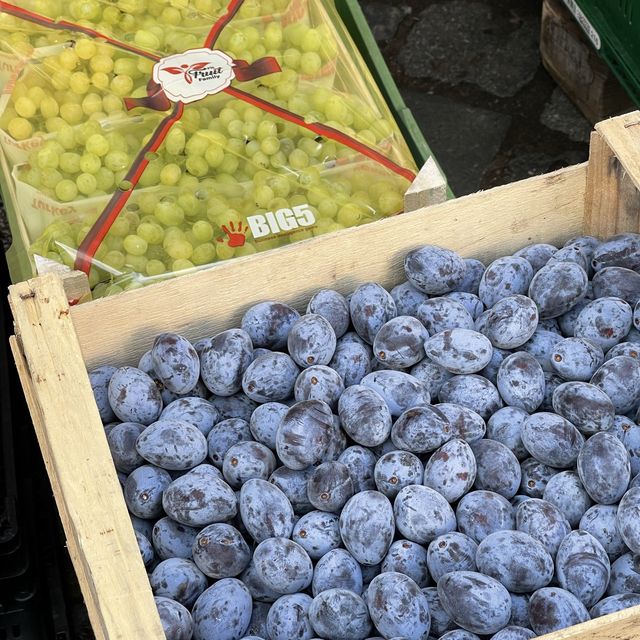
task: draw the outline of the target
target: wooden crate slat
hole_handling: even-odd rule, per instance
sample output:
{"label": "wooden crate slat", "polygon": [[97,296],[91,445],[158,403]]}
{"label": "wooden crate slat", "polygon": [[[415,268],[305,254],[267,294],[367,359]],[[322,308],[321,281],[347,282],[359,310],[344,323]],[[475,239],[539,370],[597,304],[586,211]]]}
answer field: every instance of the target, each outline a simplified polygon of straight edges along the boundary
{"label": "wooden crate slat", "polygon": [[60,279],[52,274],[10,287],[10,301],[18,331],[13,348],[58,506],[62,517],[73,562],[79,576],[93,626],[98,637],[111,640],[160,639],[164,636],[149,587],[146,574],[117,478],[69,312],[69,307]]}
{"label": "wooden crate slat", "polygon": [[273,251],[218,264],[211,269],[135,291],[73,307],[71,313],[86,364],[90,369],[102,364],[133,364],[149,348],[155,335],[169,329],[193,339],[209,336],[238,324],[245,309],[253,303],[268,299],[282,300],[302,309],[315,290],[330,286],[346,294],[363,282],[376,281],[388,287],[403,280],[403,258],[409,250],[426,243],[438,244],[487,261],[511,252],[528,243],[541,241],[558,242],[582,232],[586,173],[586,164],[562,170],[360,227],[326,235]]}
{"label": "wooden crate slat", "polygon": [[546,635],[539,636],[538,640],[638,640],[638,626],[640,618],[640,605],[614,613]]}

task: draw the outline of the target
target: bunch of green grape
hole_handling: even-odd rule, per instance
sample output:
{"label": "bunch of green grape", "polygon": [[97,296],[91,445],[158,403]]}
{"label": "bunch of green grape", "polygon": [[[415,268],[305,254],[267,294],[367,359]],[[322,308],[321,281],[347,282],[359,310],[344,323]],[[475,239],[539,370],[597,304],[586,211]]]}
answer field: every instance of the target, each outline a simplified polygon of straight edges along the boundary
{"label": "bunch of green grape", "polygon": [[[199,268],[218,261],[250,254],[318,235],[362,224],[401,212],[408,181],[364,157],[356,150],[239,99],[220,94],[186,106],[181,120],[174,124],[157,153],[146,155],[148,164],[128,202],[96,252],[89,277],[95,297],[137,287],[176,272]],[[55,33],[46,44],[59,43],[59,50],[29,66],[17,82],[7,109],[0,118],[0,128],[19,141],[39,136],[43,140],[18,169],[18,179],[60,203],[76,204],[74,214],[53,221],[31,245],[30,252],[73,267],[78,249],[111,196],[131,187],[124,178],[165,113],[142,109],[126,114],[123,97],[145,97],[154,62],[82,36],[70,46]],[[309,26],[308,16],[283,27],[276,14],[289,7],[289,0],[245,0],[236,19],[223,30],[215,46],[233,57],[251,63],[268,55],[277,58],[282,71],[234,86],[274,106],[301,115],[307,123],[322,123],[386,154],[400,139],[396,126],[356,94],[338,89],[335,76],[338,47],[333,31],[327,25]],[[88,23],[100,30],[107,24],[127,31],[127,39],[143,49],[171,53],[202,45],[204,37],[188,17],[198,13],[217,16],[226,6],[227,0],[122,0],[106,3],[89,0],[75,0],[63,6],[69,19]],[[247,228],[247,218],[302,206],[313,218],[313,225],[255,239]],[[243,231],[243,243],[229,243],[228,229]],[[181,40],[185,29],[198,38],[196,42]],[[49,0],[32,1],[33,10],[40,10]],[[111,22],[116,10],[124,24]]]}
{"label": "bunch of green grape", "polygon": [[[68,2],[61,0],[22,0],[16,5],[34,12],[58,20],[65,20],[87,26],[99,32],[126,42],[131,42],[144,49],[164,54],[174,53],[201,46],[206,35],[211,27],[226,11],[228,0],[72,0]],[[48,30],[5,13],[0,13],[0,41],[6,51],[27,54],[35,47],[42,47],[68,39],[68,33]],[[238,19],[244,20],[276,15],[286,10],[292,0],[245,0],[238,12]]]}

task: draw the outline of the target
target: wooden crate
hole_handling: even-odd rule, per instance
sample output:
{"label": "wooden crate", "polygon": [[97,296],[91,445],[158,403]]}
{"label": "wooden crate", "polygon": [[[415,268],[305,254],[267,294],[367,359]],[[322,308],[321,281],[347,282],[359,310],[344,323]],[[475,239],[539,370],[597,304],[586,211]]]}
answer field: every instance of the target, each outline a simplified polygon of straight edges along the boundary
{"label": "wooden crate", "polygon": [[[68,546],[98,639],[153,640],[163,637],[150,590],[85,369],[104,364],[134,364],[159,332],[171,330],[196,339],[236,325],[247,306],[266,299],[279,299],[303,309],[309,296],[319,287],[333,287],[345,293],[364,282],[375,280],[388,287],[403,279],[403,257],[407,251],[427,242],[449,247],[466,256],[489,261],[533,242],[562,243],[571,236],[586,233],[604,237],[621,231],[640,231],[640,111],[599,124],[592,135],[590,162],[365,226],[320,237],[271,252],[220,264],[210,270],[149,287],[69,308],[60,279],[50,274],[10,287],[10,300],[15,320],[15,336],[10,340],[68,540]],[[591,640],[638,638],[640,611],[639,606],[553,634],[549,638]]]}
{"label": "wooden crate", "polygon": [[543,0],[540,45],[542,62],[549,73],[589,121],[593,124],[603,119],[631,110],[634,104],[608,66],[599,56],[597,52],[562,0]]}

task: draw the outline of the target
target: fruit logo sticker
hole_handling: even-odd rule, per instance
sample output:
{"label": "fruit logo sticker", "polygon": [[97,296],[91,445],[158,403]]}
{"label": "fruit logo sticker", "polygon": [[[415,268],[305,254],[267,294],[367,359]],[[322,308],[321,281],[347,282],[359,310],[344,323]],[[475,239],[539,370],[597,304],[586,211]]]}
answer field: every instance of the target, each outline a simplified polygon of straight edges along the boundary
{"label": "fruit logo sticker", "polygon": [[[237,223],[237,228],[235,222],[229,221],[228,226],[224,225],[221,227],[227,237],[227,245],[232,248],[236,248],[244,246],[246,241],[246,234],[250,227],[243,225],[242,222]],[[223,243],[226,241],[221,237],[217,242]]]}
{"label": "fruit logo sticker", "polygon": [[221,51],[201,48],[191,50],[164,58],[155,64],[153,70],[153,80],[161,87],[168,98],[174,102],[192,103],[210,95],[217,94],[230,86],[235,77],[233,59]]}

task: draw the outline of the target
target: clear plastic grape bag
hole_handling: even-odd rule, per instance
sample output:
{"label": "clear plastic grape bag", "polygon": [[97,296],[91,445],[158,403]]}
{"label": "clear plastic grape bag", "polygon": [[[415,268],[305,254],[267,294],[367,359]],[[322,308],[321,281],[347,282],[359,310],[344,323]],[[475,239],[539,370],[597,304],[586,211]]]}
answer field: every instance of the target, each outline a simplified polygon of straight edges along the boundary
{"label": "clear plastic grape bag", "polygon": [[314,0],[24,0],[0,5],[0,33],[15,65],[0,97],[0,144],[8,162],[31,255],[38,266],[53,261],[87,272],[95,297],[141,286],[178,274],[403,212],[403,196],[418,170],[385,102],[331,2]]}

